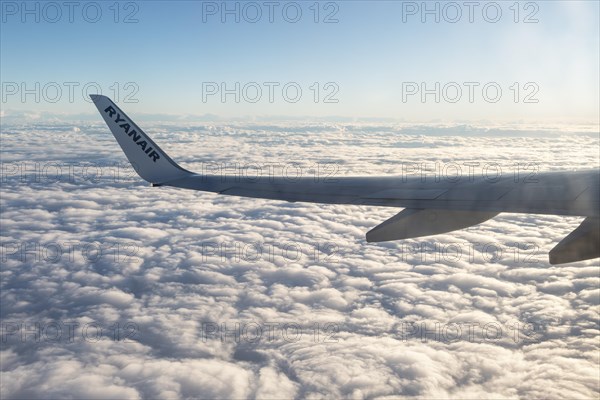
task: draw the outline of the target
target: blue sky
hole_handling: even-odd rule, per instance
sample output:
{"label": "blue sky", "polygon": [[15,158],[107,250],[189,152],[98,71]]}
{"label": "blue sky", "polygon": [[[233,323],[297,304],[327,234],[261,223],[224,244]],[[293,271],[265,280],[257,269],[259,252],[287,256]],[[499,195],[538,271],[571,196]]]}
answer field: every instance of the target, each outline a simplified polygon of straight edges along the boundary
{"label": "blue sky", "polygon": [[[67,7],[61,5],[61,16],[44,2],[26,2],[32,13],[23,15],[23,2],[2,2],[1,54],[2,108],[5,116],[16,110],[41,110],[56,114],[96,112],[83,100],[82,87],[95,81],[104,93],[125,102],[125,95],[139,89],[128,99],[139,101],[123,107],[134,112],[160,114],[213,114],[223,117],[294,116],[337,116],[347,118],[389,118],[410,121],[554,121],[598,123],[599,95],[599,9],[597,1],[491,2],[479,2],[473,9],[473,22],[469,22],[469,8],[462,3],[427,2],[426,8],[439,10],[439,23],[431,13],[421,22],[423,2],[349,1],[327,2],[274,2],[273,23],[269,21],[267,2],[173,2],[149,1],[141,2],[120,2],[116,24],[114,2],[79,2],[74,10],[71,24]],[[281,89],[289,83],[303,91],[298,102],[287,101]],[[220,100],[221,85],[234,90],[239,81],[239,103],[233,93]],[[222,8],[239,9],[239,22],[229,13],[223,23]],[[40,102],[32,95],[21,96],[23,87],[40,92]],[[422,88],[437,91],[441,101],[437,102],[433,93],[421,99]],[[268,101],[268,88],[263,82],[274,82],[273,102]],[[69,99],[67,82],[76,82],[73,100]],[[43,88],[54,81],[63,89],[59,97],[51,86]],[[490,100],[485,99],[482,87],[492,84]],[[253,104],[256,94],[253,81],[260,86],[263,95]],[[474,82],[472,103],[468,98],[469,87],[463,82]],[[262,14],[257,23],[250,22],[258,7]],[[213,96],[202,92],[210,87],[220,88]],[[303,12],[297,23],[292,23],[297,8]],[[103,13],[93,24],[97,7]],[[324,23],[327,14],[338,22]],[[135,23],[123,22],[131,13]],[[409,96],[406,90],[418,88],[418,92]],[[338,103],[324,102],[326,94]],[[315,23],[315,8],[319,8],[318,23]],[[453,24],[458,9],[463,15]],[[524,23],[527,16],[539,22]],[[503,93],[494,97],[498,86]],[[457,99],[456,84],[462,95]],[[503,15],[495,17],[498,7]]]}

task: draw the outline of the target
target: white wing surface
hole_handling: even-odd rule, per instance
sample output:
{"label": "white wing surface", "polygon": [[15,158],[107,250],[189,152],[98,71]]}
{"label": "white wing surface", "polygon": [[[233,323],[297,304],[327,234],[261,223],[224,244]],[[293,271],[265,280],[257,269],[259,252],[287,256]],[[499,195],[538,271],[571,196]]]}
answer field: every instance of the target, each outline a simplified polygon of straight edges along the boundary
{"label": "white wing surface", "polygon": [[401,212],[369,231],[366,236],[367,241],[378,242],[439,234],[479,224],[503,212],[545,214],[586,217],[581,225],[550,251],[550,263],[557,264],[600,257],[600,171],[547,173],[538,175],[534,181],[502,177],[494,180],[472,177],[451,182],[447,181],[437,182],[416,177],[352,177],[321,179],[307,178],[290,179],[286,177],[258,179],[197,174],[180,167],[107,96],[91,95],[92,99],[125,154],[139,175],[154,186],[170,186],[229,195],[296,202],[367,205],[405,208]]}

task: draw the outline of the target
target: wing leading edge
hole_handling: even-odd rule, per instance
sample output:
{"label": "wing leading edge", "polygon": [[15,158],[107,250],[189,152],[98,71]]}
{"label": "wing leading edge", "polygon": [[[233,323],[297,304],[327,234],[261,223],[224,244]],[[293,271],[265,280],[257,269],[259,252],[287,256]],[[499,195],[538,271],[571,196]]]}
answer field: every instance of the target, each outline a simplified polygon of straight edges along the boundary
{"label": "wing leading edge", "polygon": [[600,171],[548,173],[539,175],[536,182],[515,182],[512,176],[495,180],[473,179],[460,181],[425,182],[420,178],[408,179],[404,177],[345,177],[323,179],[274,177],[245,179],[240,177],[197,174],[182,168],[174,161],[107,96],[93,95],[91,97],[107,125],[138,174],[154,186],[170,186],[229,195],[276,200],[337,204],[371,205],[406,208],[401,212],[369,231],[366,236],[368,242],[387,241],[439,234],[479,224],[503,212],[580,216],[587,217],[580,226],[550,251],[550,264],[558,264],[600,257]]}

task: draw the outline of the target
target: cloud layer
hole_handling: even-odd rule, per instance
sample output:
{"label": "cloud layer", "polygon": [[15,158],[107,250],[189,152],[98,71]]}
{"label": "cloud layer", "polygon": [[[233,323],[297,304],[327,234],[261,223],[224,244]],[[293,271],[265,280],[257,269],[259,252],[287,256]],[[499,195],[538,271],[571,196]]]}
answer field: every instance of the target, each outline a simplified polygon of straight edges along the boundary
{"label": "cloud layer", "polygon": [[[506,214],[469,229],[428,238],[380,244],[366,244],[363,233],[399,211],[387,208],[289,203],[221,196],[169,188],[151,188],[131,172],[120,149],[103,124],[53,124],[2,127],[2,229],[1,240],[2,398],[384,398],[388,396],[417,396],[427,398],[596,398],[600,392],[598,375],[599,297],[598,259],[555,267],[548,264],[546,252],[578,225],[580,218]],[[144,128],[181,165],[193,171],[213,170],[251,174],[283,171],[288,165],[303,173],[340,176],[398,174],[401,166],[425,165],[428,171],[444,165],[476,162],[476,174],[487,165],[501,166],[503,174],[514,174],[517,164],[527,171],[598,168],[598,134],[537,130],[484,129],[467,127],[334,124],[265,124],[203,125],[182,123],[150,125]]]}

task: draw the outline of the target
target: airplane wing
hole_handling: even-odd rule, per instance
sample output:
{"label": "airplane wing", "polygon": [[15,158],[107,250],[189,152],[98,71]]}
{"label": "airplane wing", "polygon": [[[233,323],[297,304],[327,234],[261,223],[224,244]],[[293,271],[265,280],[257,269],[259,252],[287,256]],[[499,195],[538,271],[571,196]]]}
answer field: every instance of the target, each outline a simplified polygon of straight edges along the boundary
{"label": "airplane wing", "polygon": [[404,208],[401,212],[377,226],[365,235],[368,242],[379,242],[439,234],[461,229],[481,223],[502,212],[546,214],[585,217],[582,224],[550,251],[550,264],[558,264],[600,257],[600,171],[539,173],[534,180],[517,179],[513,176],[488,178],[471,176],[467,179],[437,181],[420,177],[355,177],[321,178],[257,177],[249,178],[194,173],[182,168],[176,163],[107,96],[91,95],[92,99],[120,146],[138,174],[154,186],[170,186],[228,195],[298,202],[369,205]]}

